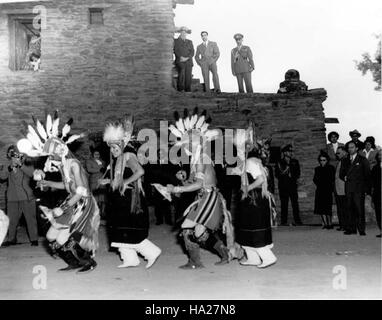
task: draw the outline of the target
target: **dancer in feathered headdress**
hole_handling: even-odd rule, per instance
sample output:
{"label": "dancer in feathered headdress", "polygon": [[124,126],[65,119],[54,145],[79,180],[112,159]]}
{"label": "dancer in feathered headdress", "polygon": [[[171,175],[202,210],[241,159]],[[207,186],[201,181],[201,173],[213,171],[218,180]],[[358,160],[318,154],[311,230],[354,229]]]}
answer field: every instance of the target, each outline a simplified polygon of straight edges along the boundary
{"label": "dancer in feathered headdress", "polygon": [[159,256],[162,250],[148,239],[149,219],[148,210],[145,200],[142,185],[142,178],[144,171],[139,163],[136,155],[131,152],[125,152],[124,150],[132,138],[134,126],[134,122],[133,117],[129,116],[120,121],[106,124],[103,138],[110,148],[111,156],[110,166],[105,174],[109,174],[110,179],[101,179],[100,184],[110,184],[111,188],[108,199],[108,211],[111,242],[111,246],[118,248],[123,262],[120,268],[126,267],[137,266],[140,262],[137,253],[142,254],[147,261],[146,269],[151,267]]}
{"label": "dancer in feathered headdress", "polygon": [[[224,198],[216,187],[217,183],[214,167],[211,157],[207,153],[207,143],[218,138],[220,133],[218,130],[208,130],[211,119],[206,117],[206,111],[199,115],[196,107],[193,114],[189,116],[187,108],[184,113],[184,118],[180,118],[178,113],[175,113],[176,120],[175,125],[171,125],[169,129],[177,138],[176,145],[184,147],[188,154],[191,155],[191,166],[189,183],[183,186],[179,186],[175,187],[170,185],[167,187],[168,191],[174,193],[193,192],[198,191],[198,195],[196,201],[189,206],[184,213],[185,220],[182,225],[182,234],[189,257],[188,263],[180,268],[189,269],[201,268],[203,266],[200,260],[199,247],[203,246],[213,251],[217,251],[221,259],[216,265],[222,265],[228,263],[230,258],[229,254],[229,250],[217,236],[216,232],[223,224],[223,231],[228,232],[232,231],[232,220],[229,212],[226,208]],[[226,234],[228,246],[233,245],[233,243],[229,243],[228,238],[233,238],[232,234]]]}
{"label": "dancer in feathered headdress", "polygon": [[47,187],[58,189],[66,189],[69,194],[65,201],[58,207],[51,210],[46,207],[39,206],[47,218],[52,224],[46,235],[53,253],[59,255],[69,266],[59,271],[68,271],[77,268],[79,273],[91,271],[96,267],[96,262],[92,259],[98,246],[99,211],[96,202],[90,191],[86,172],[80,163],[69,150],[67,145],[84,136],[82,135],[68,136],[73,119],[70,119],[64,126],[60,136],[59,131],[59,124],[60,120],[56,111],[54,117],[47,116],[45,128],[39,120],[34,119],[35,128],[28,124],[28,132],[25,139],[21,139],[17,144],[19,151],[33,157],[48,156],[45,166],[44,171],[60,171],[62,178],[62,182],[56,182],[44,180],[45,175],[43,171],[35,170],[34,179],[39,182],[36,184],[42,188]]}
{"label": "dancer in feathered headdress", "polygon": [[265,155],[263,148],[264,140],[259,139],[256,135],[255,129],[251,121],[242,139],[238,138],[233,141],[238,146],[240,158],[237,174],[241,176],[241,185],[242,197],[238,204],[238,209],[235,216],[236,240],[243,248],[247,256],[239,261],[243,265],[255,265],[262,269],[275,263],[277,259],[271,250],[273,248],[272,235],[272,216],[275,212],[273,195],[269,192],[268,183],[269,172],[262,160]]}

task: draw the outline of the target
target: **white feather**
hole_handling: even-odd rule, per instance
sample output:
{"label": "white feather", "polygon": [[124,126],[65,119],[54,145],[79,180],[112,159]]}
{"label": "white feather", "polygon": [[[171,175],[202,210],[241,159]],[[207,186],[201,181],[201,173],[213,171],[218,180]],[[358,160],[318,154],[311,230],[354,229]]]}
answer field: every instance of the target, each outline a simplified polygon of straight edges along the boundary
{"label": "white feather", "polygon": [[62,138],[66,137],[68,133],[69,133],[71,129],[70,125],[66,124],[65,124],[62,130],[62,134],[61,138]]}
{"label": "white feather", "polygon": [[36,132],[34,128],[30,125],[28,125],[28,129],[29,133],[33,136],[34,140],[37,140],[39,145],[41,145],[42,147],[43,144],[39,136]]}
{"label": "white feather", "polygon": [[59,118],[58,118],[53,121],[52,130],[52,136],[54,137],[58,137],[59,131]]}
{"label": "white feather", "polygon": [[27,136],[27,138],[35,149],[40,150],[42,150],[42,146],[40,140],[37,140],[35,136],[29,132],[28,132],[26,136]]}
{"label": "white feather", "polygon": [[196,124],[198,119],[198,115],[196,114],[192,116],[190,122],[190,127],[193,128],[194,128],[195,124]]}
{"label": "white feather", "polygon": [[182,133],[173,125],[171,125],[170,124],[169,129],[175,136],[180,138],[182,137]]}
{"label": "white feather", "polygon": [[183,123],[183,119],[179,119],[176,123],[176,127],[179,128],[177,129],[183,133],[185,133],[185,131],[186,131]]}
{"label": "white feather", "polygon": [[190,124],[190,119],[191,118],[187,117],[186,118],[184,121],[184,123],[186,131],[189,131],[187,130],[191,129]]}
{"label": "white feather", "polygon": [[205,123],[201,126],[200,130],[203,134],[206,130],[207,131],[209,124],[208,123]]}
{"label": "white feather", "polygon": [[80,138],[81,138],[85,135],[81,134],[74,134],[76,135],[72,135],[67,141],[66,144],[69,144]]}
{"label": "white feather", "polygon": [[205,116],[203,114],[198,120],[195,127],[198,129],[201,128],[205,120]]}
{"label": "white feather", "polygon": [[49,138],[50,137],[52,136],[52,118],[50,114],[47,115],[46,124],[46,132]]}
{"label": "white feather", "polygon": [[36,125],[37,130],[42,139],[45,141],[48,139],[47,135],[44,128],[39,120],[37,120]]}

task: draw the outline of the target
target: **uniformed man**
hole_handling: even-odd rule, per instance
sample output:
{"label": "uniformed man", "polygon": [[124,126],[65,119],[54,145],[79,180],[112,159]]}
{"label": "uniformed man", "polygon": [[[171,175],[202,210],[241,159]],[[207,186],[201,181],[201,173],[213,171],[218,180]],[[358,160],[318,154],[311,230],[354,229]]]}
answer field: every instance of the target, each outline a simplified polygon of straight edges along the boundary
{"label": "uniformed man", "polygon": [[174,42],[174,51],[176,58],[175,62],[178,72],[178,80],[177,87],[178,91],[183,91],[190,92],[191,90],[192,73],[194,50],[193,44],[191,40],[186,39],[188,33],[192,32],[186,27],[181,27],[179,31],[180,35]]}
{"label": "uniformed man", "polygon": [[243,80],[244,81],[247,93],[253,93],[253,90],[251,80],[251,73],[254,69],[254,64],[252,52],[249,46],[243,46],[243,34],[238,33],[233,36],[237,43],[237,47],[233,48],[231,52],[231,63],[232,75],[236,76],[240,93],[244,92]]}

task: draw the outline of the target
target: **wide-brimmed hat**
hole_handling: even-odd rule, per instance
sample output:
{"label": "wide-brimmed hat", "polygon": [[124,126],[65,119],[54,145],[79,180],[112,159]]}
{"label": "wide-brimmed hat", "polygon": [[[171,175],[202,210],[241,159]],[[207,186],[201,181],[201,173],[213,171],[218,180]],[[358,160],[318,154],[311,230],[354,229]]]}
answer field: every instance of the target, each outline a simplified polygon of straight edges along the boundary
{"label": "wide-brimmed hat", "polygon": [[184,31],[189,34],[191,34],[191,30],[187,27],[186,26],[182,26],[178,28],[176,32],[180,33],[180,32]]}
{"label": "wide-brimmed hat", "polygon": [[237,33],[232,37],[236,40],[241,39],[244,37],[243,34],[239,33]]}
{"label": "wide-brimmed hat", "polygon": [[349,136],[352,137],[353,135],[357,135],[359,138],[361,135],[361,133],[357,130],[356,129],[354,130],[349,132]]}

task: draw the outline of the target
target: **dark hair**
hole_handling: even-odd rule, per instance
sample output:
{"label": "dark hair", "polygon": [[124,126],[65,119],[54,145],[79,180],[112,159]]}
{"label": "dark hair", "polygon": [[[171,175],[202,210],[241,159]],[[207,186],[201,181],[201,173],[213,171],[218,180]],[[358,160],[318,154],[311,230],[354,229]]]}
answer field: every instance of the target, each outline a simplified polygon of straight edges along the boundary
{"label": "dark hair", "polygon": [[6,157],[9,159],[11,159],[11,156],[9,154],[12,149],[14,152],[17,152],[17,149],[15,145],[10,145],[7,150]]}
{"label": "dark hair", "polygon": [[337,132],[333,131],[329,133],[327,137],[328,140],[330,141],[332,135],[333,135],[337,136],[337,140],[339,138],[339,134]]}
{"label": "dark hair", "polygon": [[344,151],[346,151],[346,150],[345,146],[341,146],[343,145],[337,147],[337,151],[340,149]]}
{"label": "dark hair", "polygon": [[366,137],[366,138],[364,142],[364,144],[365,146],[368,141],[370,143],[372,148],[374,149],[376,148],[375,143],[375,138],[373,136],[370,136]]}
{"label": "dark hair", "polygon": [[346,149],[348,150],[350,144],[354,144],[354,146],[358,149],[359,149],[357,145],[354,141],[350,140],[352,141],[347,142],[346,145]]}
{"label": "dark hair", "polygon": [[33,61],[33,59],[35,56],[38,60],[40,57],[39,55],[35,53],[31,53],[30,56],[29,60],[32,61]]}
{"label": "dark hair", "polygon": [[324,159],[325,157],[328,163],[330,161],[330,157],[329,156],[326,152],[322,151],[321,151],[317,159],[318,162],[320,162],[320,158],[324,157]]}
{"label": "dark hair", "polygon": [[208,32],[206,31],[202,31],[201,34],[202,37],[203,33],[206,33],[208,36]]}

